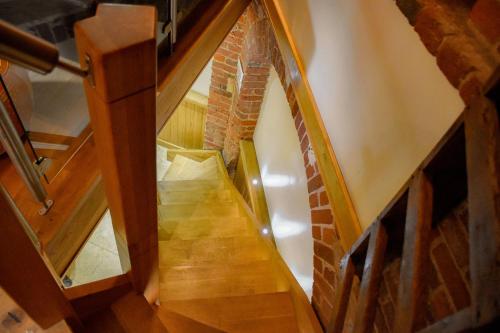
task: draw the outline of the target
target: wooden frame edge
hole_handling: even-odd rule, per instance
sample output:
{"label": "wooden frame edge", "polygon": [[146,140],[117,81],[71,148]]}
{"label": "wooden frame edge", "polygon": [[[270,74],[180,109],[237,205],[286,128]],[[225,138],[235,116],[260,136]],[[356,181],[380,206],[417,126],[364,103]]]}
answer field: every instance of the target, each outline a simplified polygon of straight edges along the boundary
{"label": "wooden frame edge", "polygon": [[283,17],[281,10],[274,0],[261,0],[263,4],[270,22],[286,67],[291,77],[291,81],[310,141],[315,153],[322,178],[331,204],[336,226],[339,232],[343,249],[347,251],[360,235],[362,230],[337,159],[310,87],[305,70],[288,27]]}

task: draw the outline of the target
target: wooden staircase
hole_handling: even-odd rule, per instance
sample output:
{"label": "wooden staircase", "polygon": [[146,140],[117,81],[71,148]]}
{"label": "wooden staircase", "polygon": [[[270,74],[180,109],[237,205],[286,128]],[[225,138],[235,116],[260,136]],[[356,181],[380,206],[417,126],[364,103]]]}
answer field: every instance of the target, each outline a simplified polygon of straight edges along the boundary
{"label": "wooden staircase", "polygon": [[274,262],[274,253],[260,234],[244,206],[237,198],[239,194],[228,180],[224,168],[218,162],[219,156],[213,155],[202,161],[198,161],[177,153],[163,180],[159,182],[159,237],[160,269],[160,313],[166,310],[173,312],[226,332],[298,332],[292,299],[289,293],[289,283]]}
{"label": "wooden staircase", "polygon": [[168,150],[169,158],[172,162],[163,179],[158,182],[158,202],[159,222],[158,226],[160,287],[158,304],[150,305],[143,296],[131,291],[119,296],[104,309],[88,317],[83,323],[88,332],[176,332],[182,333],[239,332],[267,333],[276,332],[322,332],[304,293],[302,298],[297,296],[297,283],[283,263],[271,240],[259,232],[259,225],[243,199],[228,177],[222,158],[218,152],[179,150]]}

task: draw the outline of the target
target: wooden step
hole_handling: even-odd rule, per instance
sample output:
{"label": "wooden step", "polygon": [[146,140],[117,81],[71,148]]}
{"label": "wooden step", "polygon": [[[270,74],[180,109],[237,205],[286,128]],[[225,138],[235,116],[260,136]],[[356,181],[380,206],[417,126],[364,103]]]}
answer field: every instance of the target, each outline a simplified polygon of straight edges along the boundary
{"label": "wooden step", "polygon": [[219,189],[225,189],[225,183],[221,180],[167,180],[157,182],[158,186],[158,191],[163,193],[173,191],[199,191]]}
{"label": "wooden step", "polygon": [[234,217],[232,218],[220,218],[198,219],[174,220],[164,220],[159,222],[159,241],[166,241],[175,239],[186,240],[202,238],[217,238],[226,237],[249,236],[257,236],[257,231],[246,217]]}
{"label": "wooden step", "polygon": [[159,256],[160,268],[163,268],[182,265],[201,265],[218,263],[223,264],[234,264],[269,259],[270,255],[269,251],[261,239],[257,237],[231,237],[227,238],[211,238],[191,240],[181,240],[159,241]]}
{"label": "wooden step", "polygon": [[237,217],[242,216],[241,213],[242,209],[237,205],[230,203],[190,203],[186,204],[176,204],[158,205],[158,218],[160,222],[170,220],[188,219],[193,218],[195,219],[206,218]]}
{"label": "wooden step", "polygon": [[172,163],[166,173],[163,179],[166,180],[183,180],[198,179],[196,180],[205,179],[215,179],[219,178],[219,174],[217,164],[215,157],[212,157],[201,162],[198,162],[186,157],[180,155],[176,155]]}
{"label": "wooden step", "polygon": [[130,292],[111,305],[113,313],[121,325],[127,333],[147,332],[154,333],[167,333],[167,330],[161,321],[156,315],[155,311],[142,295],[140,295],[134,292]]}
{"label": "wooden step", "polygon": [[177,313],[163,309],[162,307],[158,307],[156,311],[157,316],[168,329],[169,333],[225,333],[225,331],[220,330],[216,328],[209,326]]}
{"label": "wooden step", "polygon": [[230,296],[239,296],[271,293],[281,291],[287,291],[289,287],[280,273],[276,271],[272,261],[267,260],[242,264],[228,265],[228,264],[204,266],[188,266],[174,267],[167,269],[163,269],[160,274],[160,301],[177,300],[184,300],[196,298],[206,298]]}
{"label": "wooden step", "polygon": [[251,332],[249,331],[243,331],[244,327],[253,328],[262,327],[265,323],[258,324],[260,320],[269,323],[274,321],[273,325],[281,324],[285,329],[280,328],[261,332],[295,332],[287,330],[289,326],[284,319],[295,322],[294,313],[294,309],[291,298],[288,292],[278,292],[276,293],[251,295],[249,296],[225,297],[205,299],[197,299],[181,301],[169,301],[161,302],[161,307],[188,317],[211,326],[230,332],[234,332],[238,330],[242,332]]}
{"label": "wooden step", "polygon": [[229,332],[233,333],[274,333],[278,332],[289,333],[300,333],[297,323],[297,318],[293,315],[289,315],[287,316],[274,317],[266,318],[262,318],[250,320],[242,320],[237,323],[231,324]]}
{"label": "wooden step", "polygon": [[189,203],[202,202],[207,203],[215,201],[216,202],[231,202],[234,200],[232,194],[230,190],[221,190],[210,190],[188,191],[175,191],[163,192],[159,191],[160,203],[164,205],[165,204],[178,203]]}

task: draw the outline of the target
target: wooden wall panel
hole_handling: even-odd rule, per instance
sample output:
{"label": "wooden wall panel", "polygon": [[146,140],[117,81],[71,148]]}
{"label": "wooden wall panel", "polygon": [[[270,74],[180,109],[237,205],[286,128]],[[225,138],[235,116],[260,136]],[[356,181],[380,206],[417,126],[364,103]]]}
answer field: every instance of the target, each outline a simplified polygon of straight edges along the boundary
{"label": "wooden wall panel", "polygon": [[198,94],[190,92],[177,108],[160,133],[159,138],[165,141],[187,149],[203,149],[203,143],[205,127],[205,122],[207,110],[207,104],[203,102],[203,97],[199,102],[199,96],[193,96]]}

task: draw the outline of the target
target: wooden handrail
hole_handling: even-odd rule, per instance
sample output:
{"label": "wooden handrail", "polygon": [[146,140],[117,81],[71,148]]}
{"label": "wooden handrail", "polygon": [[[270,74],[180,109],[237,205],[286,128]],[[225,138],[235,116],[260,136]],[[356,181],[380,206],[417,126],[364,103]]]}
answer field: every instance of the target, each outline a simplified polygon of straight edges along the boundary
{"label": "wooden handrail", "polygon": [[248,5],[251,0],[212,0],[203,14],[186,33],[179,37],[175,47],[175,52],[169,57],[159,56],[158,73],[157,122],[156,126],[158,134],[163,127],[193,83],[205,66]]}
{"label": "wooden handrail", "polygon": [[[272,230],[271,221],[269,215],[267,203],[260,173],[260,170],[253,141],[241,140],[240,143],[240,153],[234,181],[235,185],[243,196],[247,201],[258,220],[261,225],[261,229],[268,228],[270,235],[273,235]],[[271,237],[274,243],[274,237]]]}
{"label": "wooden handrail", "polygon": [[[362,234],[345,255],[342,261],[339,287],[335,295],[333,313],[327,333],[341,332],[344,324],[352,280],[355,274],[362,278],[354,326],[354,332],[370,331],[373,327],[373,314],[375,310],[377,294],[373,291],[378,288],[383,250],[376,256],[374,236],[381,226],[392,231],[385,236],[388,244],[402,242],[402,251],[397,256],[402,257],[398,287],[398,296],[395,302],[396,312],[394,322],[388,322],[394,332],[413,332],[425,322],[421,310],[424,303],[426,267],[432,264],[429,259],[430,247],[429,241],[432,224],[439,221],[460,201],[468,200],[468,231],[471,301],[470,305],[420,330],[419,333],[444,332],[461,332],[467,330],[478,330],[499,321],[500,313],[500,291],[498,287],[500,280],[500,267],[497,260],[500,251],[499,234],[500,208],[498,204],[500,193],[500,129],[499,114],[493,101],[485,97],[478,97],[457,120],[415,172],[412,177],[378,217],[376,222]],[[403,224],[404,235],[395,235],[398,224]],[[450,185],[454,193],[446,192]],[[496,85],[497,93],[499,81],[497,76]],[[346,266],[351,261],[354,266]],[[358,269],[363,264],[364,270]]]}

